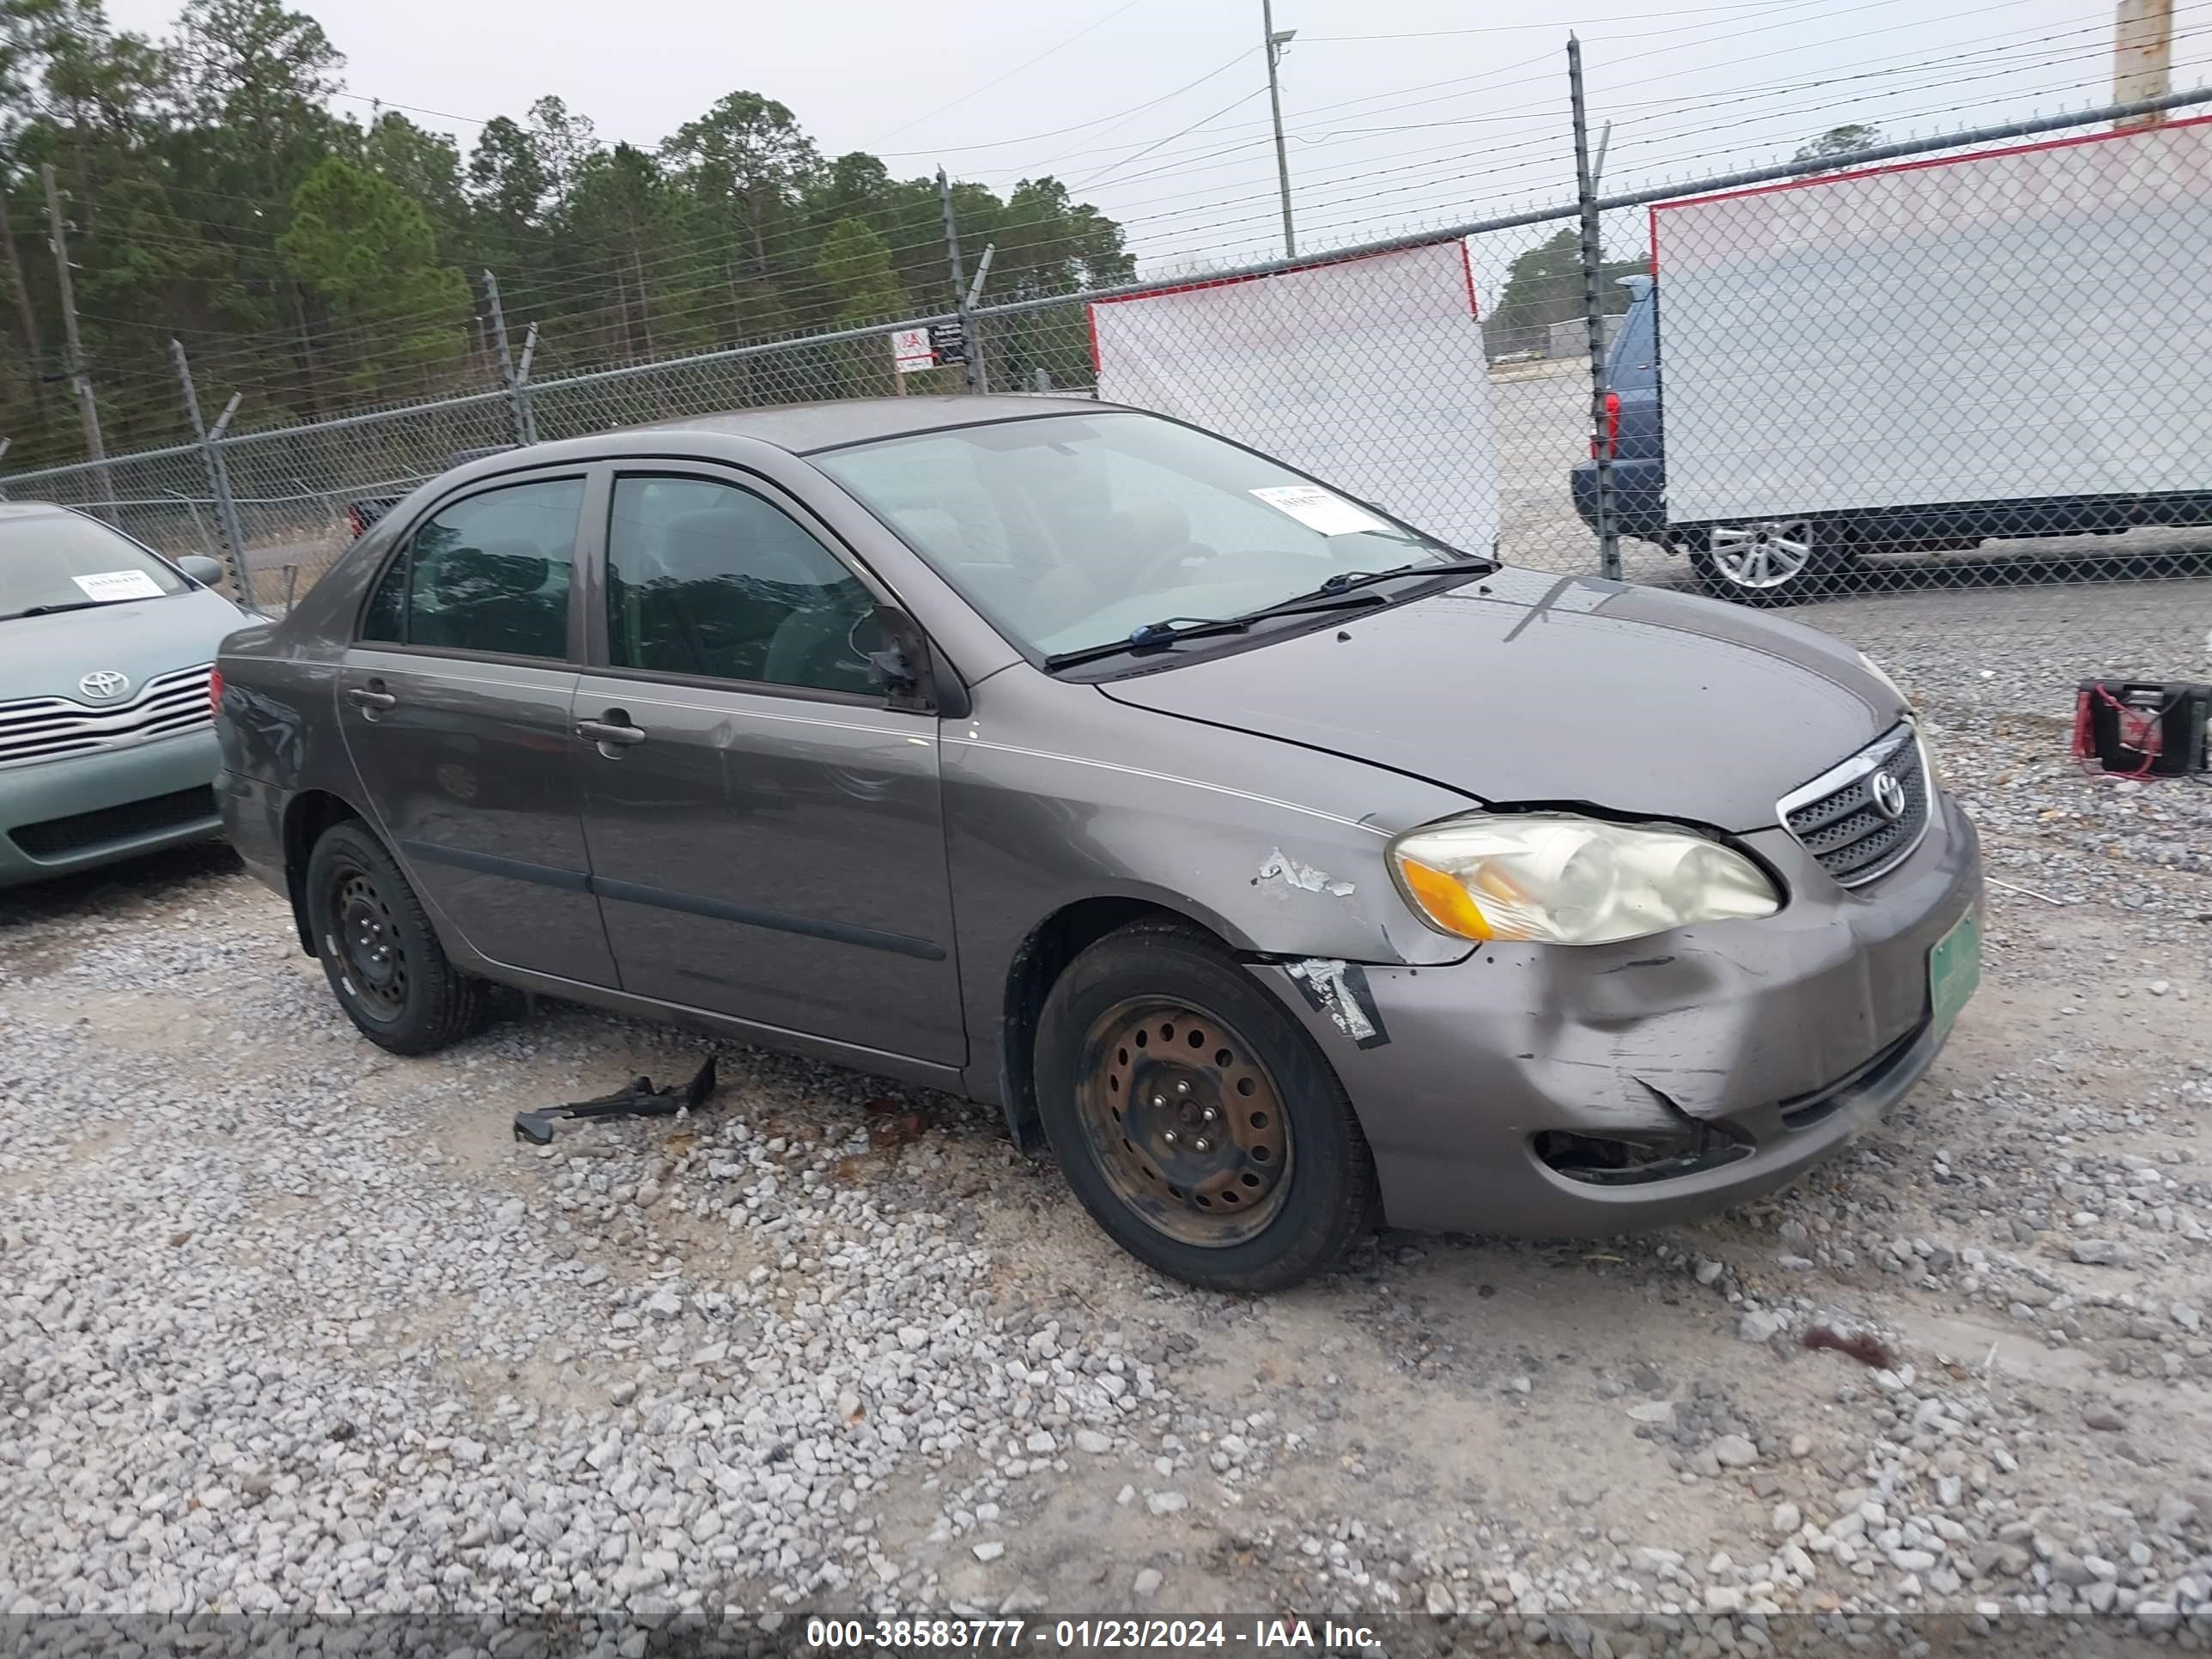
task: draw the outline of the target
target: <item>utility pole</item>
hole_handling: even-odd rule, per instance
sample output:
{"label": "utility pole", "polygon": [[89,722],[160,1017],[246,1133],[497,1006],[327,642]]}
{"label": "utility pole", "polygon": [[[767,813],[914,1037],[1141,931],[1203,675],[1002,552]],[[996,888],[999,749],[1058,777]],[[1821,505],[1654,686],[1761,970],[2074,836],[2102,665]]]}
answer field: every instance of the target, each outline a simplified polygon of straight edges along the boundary
{"label": "utility pole", "polygon": [[[106,457],[96,404],[88,376],[85,371],[73,293],[73,285],[54,167],[50,162],[41,167],[52,246],[57,265],[58,295],[64,317],[67,351],[67,369],[77,401],[89,458],[96,464],[104,464]],[[107,500],[113,501],[112,483],[103,465],[99,476]]]}
{"label": "utility pole", "polygon": [[[2116,12],[2112,102],[2122,104],[2166,96],[2171,90],[2171,73],[2173,0],[2118,0]],[[2163,125],[2167,117],[2161,110],[2115,121],[2116,131]]]}
{"label": "utility pole", "polygon": [[1264,42],[1267,58],[1274,147],[1276,155],[1285,258],[1295,257],[1296,247],[1290,179],[1279,95],[1278,68],[1284,47],[1295,37],[1296,30],[1276,31],[1272,21],[1272,0],[1262,0]]}
{"label": "utility pole", "polygon": [[[43,343],[9,219],[8,180],[0,176],[0,258],[4,263],[24,333],[26,349],[33,365],[43,365]],[[43,420],[46,395],[42,374],[34,372],[31,377],[34,398]]]}

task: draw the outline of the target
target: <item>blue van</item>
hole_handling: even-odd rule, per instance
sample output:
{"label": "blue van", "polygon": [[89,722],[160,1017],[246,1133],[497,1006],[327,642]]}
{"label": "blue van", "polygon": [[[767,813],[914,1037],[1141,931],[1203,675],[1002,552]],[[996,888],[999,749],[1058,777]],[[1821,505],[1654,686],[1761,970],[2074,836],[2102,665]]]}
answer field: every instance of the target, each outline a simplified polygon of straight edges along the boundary
{"label": "blue van", "polygon": [[[2212,525],[2212,495],[2203,491],[1887,506],[1737,523],[1670,523],[1668,519],[1661,392],[1659,304],[1655,279],[1638,276],[1622,279],[1633,298],[1608,356],[1606,428],[1620,533],[1687,556],[1701,586],[1716,596],[1753,605],[1782,604],[1867,585],[1858,563],[1863,554],[1967,550],[1991,538],[2118,533],[2140,526]],[[1574,464],[1570,475],[1573,504],[1585,523],[1598,526],[1595,442],[1591,459]]]}

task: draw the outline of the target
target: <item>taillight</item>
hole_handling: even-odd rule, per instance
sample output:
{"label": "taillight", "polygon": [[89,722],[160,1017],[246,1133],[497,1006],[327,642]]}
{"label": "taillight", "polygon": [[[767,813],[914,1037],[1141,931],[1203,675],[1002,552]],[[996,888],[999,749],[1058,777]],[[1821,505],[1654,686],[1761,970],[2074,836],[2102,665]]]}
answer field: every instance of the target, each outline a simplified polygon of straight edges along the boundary
{"label": "taillight", "polygon": [[[1620,406],[1619,394],[1608,392],[1604,398],[1606,441],[1606,453],[1608,458],[1618,457]],[[1595,459],[1599,455],[1599,441],[1595,435],[1589,441],[1589,459]]]}
{"label": "taillight", "polygon": [[218,670],[211,670],[209,679],[209,700],[211,718],[220,715],[223,698],[224,686],[222,677]]}

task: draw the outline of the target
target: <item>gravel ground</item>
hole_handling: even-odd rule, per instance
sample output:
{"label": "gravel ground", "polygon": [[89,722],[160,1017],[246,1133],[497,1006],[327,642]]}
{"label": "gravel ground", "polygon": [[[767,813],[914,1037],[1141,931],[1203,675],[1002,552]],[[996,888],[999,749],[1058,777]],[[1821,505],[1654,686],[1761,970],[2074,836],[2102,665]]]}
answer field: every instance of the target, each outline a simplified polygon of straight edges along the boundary
{"label": "gravel ground", "polygon": [[[212,848],[5,898],[0,943],[0,1613],[508,1613],[587,1617],[608,1650],[686,1610],[775,1624],[805,1612],[1401,1613],[1400,1647],[1553,1638],[1551,1653],[1718,1653],[1856,1638],[1862,1649],[1944,1629],[1985,1651],[2093,1650],[2092,1637],[2203,1650],[2212,1625],[2212,788],[2098,783],[2074,772],[2028,653],[1995,677],[1923,692],[1941,766],[1984,830],[1993,878],[1984,987],[1931,1078],[1878,1130],[1794,1190],[1694,1227],[1595,1244],[1378,1236],[1325,1282],[1264,1302],[1209,1297],[1151,1277],[1096,1232],[1048,1166],[1015,1158],[990,1113],[854,1073],[726,1048],[719,1100],[694,1119],[579,1127],[542,1151],[508,1139],[513,1111],[599,1092],[629,1073],[687,1074],[702,1050],[682,1034],[557,1005],[520,1008],[444,1056],[396,1060],[351,1032],[270,896]],[[1892,663],[1911,689],[1936,668],[1901,650]],[[1808,1347],[1822,1326],[1863,1352]]]}

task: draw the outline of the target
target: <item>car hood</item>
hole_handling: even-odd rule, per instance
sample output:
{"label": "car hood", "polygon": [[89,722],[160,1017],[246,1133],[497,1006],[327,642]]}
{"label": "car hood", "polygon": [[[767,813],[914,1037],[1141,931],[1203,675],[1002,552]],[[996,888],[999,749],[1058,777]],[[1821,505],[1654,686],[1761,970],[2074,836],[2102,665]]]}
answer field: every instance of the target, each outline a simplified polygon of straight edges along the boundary
{"label": "car hood", "polygon": [[1902,702],[1844,642],[1802,626],[1699,598],[1603,580],[1506,568],[1445,592],[1376,612],[1346,611],[1335,625],[1104,683],[1100,689],[1122,702],[1360,758],[1441,784],[1489,804],[1578,804],[1741,832],[1775,823],[1778,799],[1860,749],[1906,712]]}
{"label": "car hood", "polygon": [[125,701],[154,676],[215,660],[220,641],[245,619],[242,611],[213,590],[197,588],[161,599],[128,601],[51,615],[0,621],[0,702],[37,696],[59,696],[99,707],[81,692],[78,681],[88,673],[111,670],[128,676],[131,685],[118,702]]}

